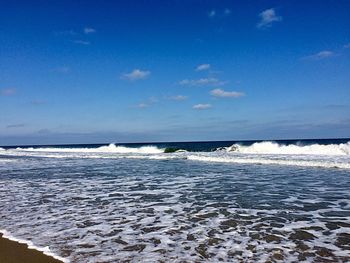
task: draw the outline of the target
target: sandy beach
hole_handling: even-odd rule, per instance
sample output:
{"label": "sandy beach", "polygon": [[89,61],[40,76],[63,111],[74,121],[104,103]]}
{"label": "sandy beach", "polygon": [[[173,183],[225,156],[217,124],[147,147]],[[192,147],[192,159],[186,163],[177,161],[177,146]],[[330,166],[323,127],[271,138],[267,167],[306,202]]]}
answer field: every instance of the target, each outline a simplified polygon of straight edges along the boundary
{"label": "sandy beach", "polygon": [[2,237],[2,234],[0,234],[0,262],[7,263],[62,263],[61,261],[46,255],[38,251],[33,249],[29,249],[27,245],[12,241]]}

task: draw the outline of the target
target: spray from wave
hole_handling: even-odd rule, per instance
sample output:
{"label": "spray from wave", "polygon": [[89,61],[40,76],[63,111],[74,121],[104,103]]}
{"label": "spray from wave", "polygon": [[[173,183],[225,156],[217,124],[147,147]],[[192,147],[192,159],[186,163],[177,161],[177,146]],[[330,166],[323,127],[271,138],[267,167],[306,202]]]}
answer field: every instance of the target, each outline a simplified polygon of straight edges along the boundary
{"label": "spray from wave", "polygon": [[239,144],[235,144],[229,147],[224,148],[228,152],[233,152],[247,154],[278,154],[301,155],[350,155],[350,142],[346,143],[324,145],[320,144],[304,145],[292,144],[288,145],[284,145],[269,141],[259,142],[253,144],[249,146],[244,146]]}

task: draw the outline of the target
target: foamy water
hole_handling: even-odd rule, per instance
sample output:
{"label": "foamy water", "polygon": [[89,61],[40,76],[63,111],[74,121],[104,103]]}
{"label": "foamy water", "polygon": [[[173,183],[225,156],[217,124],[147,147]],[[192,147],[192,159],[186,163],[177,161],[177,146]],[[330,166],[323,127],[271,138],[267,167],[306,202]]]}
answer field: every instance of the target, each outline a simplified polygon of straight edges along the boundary
{"label": "foamy water", "polygon": [[[134,148],[112,145],[95,148],[20,148],[0,150],[0,228],[9,236],[27,243],[48,253],[72,262],[198,262],[265,262],[269,260],[276,262],[348,262],[350,258],[350,185],[349,154],[343,150],[348,144],[326,147],[319,153],[321,146],[305,148],[304,155],[296,151],[294,146],[282,151],[279,145],[236,146],[212,152],[185,152],[165,153],[163,148],[152,146]],[[332,147],[336,149],[330,153]]]}

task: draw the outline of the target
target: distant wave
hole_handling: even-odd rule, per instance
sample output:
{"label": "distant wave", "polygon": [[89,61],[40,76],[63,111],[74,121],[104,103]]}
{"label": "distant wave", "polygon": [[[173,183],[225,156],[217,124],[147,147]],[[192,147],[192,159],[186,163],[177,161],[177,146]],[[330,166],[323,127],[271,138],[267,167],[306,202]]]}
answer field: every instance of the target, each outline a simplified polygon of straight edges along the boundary
{"label": "distant wave", "polygon": [[307,155],[350,155],[350,142],[346,143],[338,144],[320,145],[322,144],[302,145],[292,144],[288,145],[284,145],[269,141],[259,142],[253,144],[249,146],[244,146],[239,144],[235,144],[229,147],[226,147],[225,150],[229,152],[234,152],[246,154],[283,154],[300,155],[298,154]]}
{"label": "distant wave", "polygon": [[[221,147],[216,149],[216,152],[223,152],[243,154],[263,154],[286,155],[317,155],[340,156],[346,156],[350,155],[350,142],[337,144],[310,144],[304,145],[300,143],[290,144],[283,144],[272,141],[265,141],[263,142],[257,142],[250,145],[244,145],[239,143],[226,147]],[[108,153],[131,154],[160,154],[165,153],[169,154],[185,152],[195,152],[195,149],[187,148],[185,150],[175,146],[169,147],[163,146],[163,148],[152,145],[146,145],[139,147],[130,147],[110,144],[105,146],[101,146],[96,148],[90,147],[83,148],[75,147],[28,147],[7,149],[0,148],[0,151],[5,152],[14,150],[20,152],[40,152],[63,153]],[[212,152],[212,148],[208,148],[207,150],[200,150],[200,152]]]}
{"label": "distant wave", "polygon": [[58,148],[60,147],[50,148],[16,148],[16,150],[35,152],[59,152],[82,153],[133,153],[148,154],[152,154],[163,153],[165,149],[160,149],[154,146],[144,146],[137,148],[121,146],[117,146],[114,144],[110,144],[107,146],[103,146],[96,148]]}

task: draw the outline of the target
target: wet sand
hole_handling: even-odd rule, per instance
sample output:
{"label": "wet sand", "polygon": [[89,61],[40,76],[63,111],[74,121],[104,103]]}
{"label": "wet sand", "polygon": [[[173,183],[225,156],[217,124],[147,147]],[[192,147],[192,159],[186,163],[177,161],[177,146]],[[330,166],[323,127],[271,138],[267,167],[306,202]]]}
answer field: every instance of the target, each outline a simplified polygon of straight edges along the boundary
{"label": "wet sand", "polygon": [[2,234],[0,234],[0,262],[3,263],[62,263],[61,261],[46,255],[39,251],[33,249],[29,249],[27,245],[12,241],[2,237]]}

